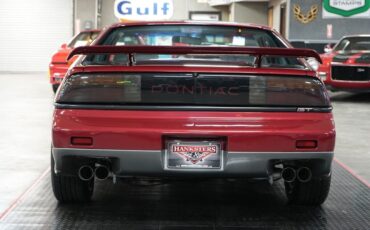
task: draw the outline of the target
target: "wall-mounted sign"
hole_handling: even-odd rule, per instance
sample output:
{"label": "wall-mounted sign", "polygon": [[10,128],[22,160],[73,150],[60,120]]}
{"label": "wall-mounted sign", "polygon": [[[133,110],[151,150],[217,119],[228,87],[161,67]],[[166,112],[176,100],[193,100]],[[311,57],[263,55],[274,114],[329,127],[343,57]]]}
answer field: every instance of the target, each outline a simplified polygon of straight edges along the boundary
{"label": "wall-mounted sign", "polygon": [[295,18],[300,22],[304,24],[307,24],[311,22],[317,18],[318,10],[318,5],[315,5],[317,4],[311,6],[309,11],[306,13],[302,12],[300,5],[296,4],[293,5],[293,10]]}
{"label": "wall-mounted sign", "polygon": [[323,18],[344,18],[342,17],[351,18],[370,18],[370,0],[323,0]]}
{"label": "wall-mounted sign", "polygon": [[114,8],[114,12],[116,17],[121,20],[128,21],[151,21],[166,20],[170,19],[173,15],[174,7],[173,0],[115,0]]}

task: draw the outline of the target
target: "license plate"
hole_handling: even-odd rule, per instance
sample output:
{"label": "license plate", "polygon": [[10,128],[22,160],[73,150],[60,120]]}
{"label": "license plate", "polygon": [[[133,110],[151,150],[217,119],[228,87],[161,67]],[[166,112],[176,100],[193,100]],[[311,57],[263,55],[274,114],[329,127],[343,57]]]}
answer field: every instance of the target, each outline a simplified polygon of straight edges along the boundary
{"label": "license plate", "polygon": [[221,143],[216,141],[179,141],[175,140],[167,142],[166,147],[166,168],[169,169],[222,169],[222,152]]}

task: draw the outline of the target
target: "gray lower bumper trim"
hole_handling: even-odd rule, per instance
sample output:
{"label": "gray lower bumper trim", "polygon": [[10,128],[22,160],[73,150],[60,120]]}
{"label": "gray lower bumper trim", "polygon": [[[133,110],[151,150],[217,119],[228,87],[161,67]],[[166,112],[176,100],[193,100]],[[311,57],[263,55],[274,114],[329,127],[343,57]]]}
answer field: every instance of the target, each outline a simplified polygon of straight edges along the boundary
{"label": "gray lower bumper trim", "polygon": [[72,159],[75,166],[78,159],[86,158],[90,159],[99,158],[108,158],[114,162],[112,169],[115,174],[119,176],[164,176],[181,175],[202,176],[249,177],[266,177],[271,173],[272,167],[271,162],[274,160],[306,160],[314,159],[319,161],[318,174],[329,174],[331,170],[331,164],[333,157],[333,152],[225,152],[223,162],[224,166],[222,171],[209,169],[194,169],[166,170],[164,167],[164,151],[132,150],[71,149],[63,148],[53,148],[52,152],[55,162],[55,171],[63,173],[69,167],[70,163],[67,163],[67,159]]}

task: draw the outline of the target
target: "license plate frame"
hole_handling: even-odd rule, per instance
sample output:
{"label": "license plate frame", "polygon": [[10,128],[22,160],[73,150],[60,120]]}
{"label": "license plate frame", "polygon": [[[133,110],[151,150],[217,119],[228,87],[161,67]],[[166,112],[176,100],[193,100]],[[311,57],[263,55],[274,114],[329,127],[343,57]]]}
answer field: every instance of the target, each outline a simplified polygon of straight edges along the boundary
{"label": "license plate frame", "polygon": [[223,145],[221,141],[215,140],[167,140],[165,144],[165,153],[164,166],[165,170],[196,171],[223,171],[223,164],[224,156]]}

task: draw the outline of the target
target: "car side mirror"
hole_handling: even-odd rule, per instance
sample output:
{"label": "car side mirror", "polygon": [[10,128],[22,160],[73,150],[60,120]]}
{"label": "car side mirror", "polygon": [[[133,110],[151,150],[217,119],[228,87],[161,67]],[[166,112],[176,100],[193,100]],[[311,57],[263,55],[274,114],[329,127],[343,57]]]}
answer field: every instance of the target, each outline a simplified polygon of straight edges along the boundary
{"label": "car side mirror", "polygon": [[333,45],[331,44],[327,44],[326,46],[325,44],[324,51],[325,53],[329,53],[332,52],[333,48]]}
{"label": "car side mirror", "polygon": [[64,43],[61,45],[61,49],[66,49],[67,48],[67,44],[65,43]]}

